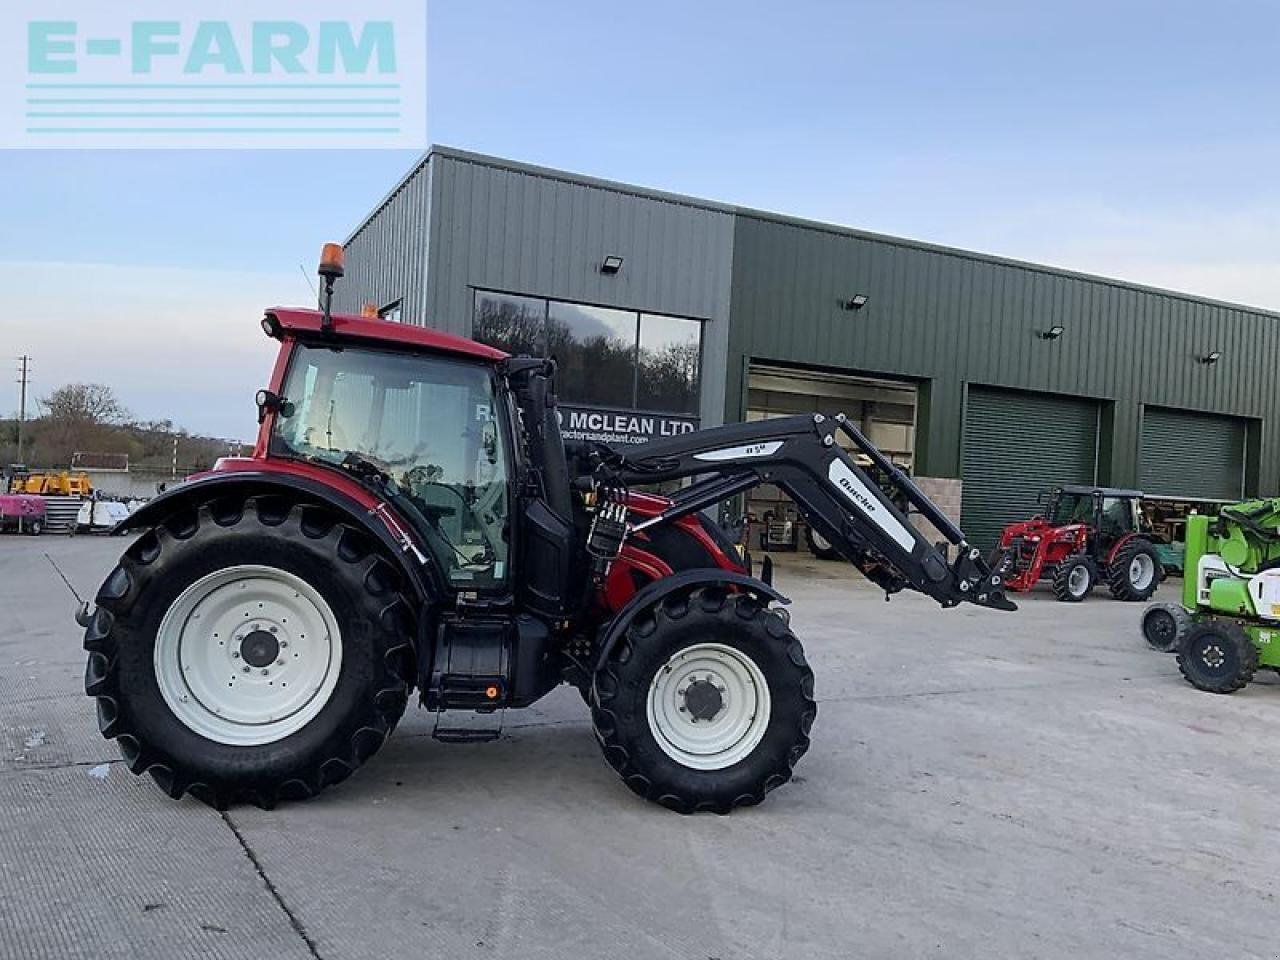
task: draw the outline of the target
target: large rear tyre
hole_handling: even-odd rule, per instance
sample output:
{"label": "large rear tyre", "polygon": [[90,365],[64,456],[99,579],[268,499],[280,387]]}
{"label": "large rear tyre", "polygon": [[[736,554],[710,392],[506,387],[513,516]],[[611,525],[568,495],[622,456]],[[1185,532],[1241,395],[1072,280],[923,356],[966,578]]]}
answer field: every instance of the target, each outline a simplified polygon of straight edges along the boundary
{"label": "large rear tyre", "polygon": [[785,621],[755,597],[711,586],[667,598],[637,618],[596,675],[592,722],[606,758],[634,793],[683,814],[707,809],[725,815],[738,806],[760,803],[769,791],[786,782],[809,745],[809,732],[816,713],[812,675],[799,642]]}
{"label": "large rear tyre", "polygon": [[1185,679],[1200,690],[1222,694],[1232,693],[1246,686],[1252,679],[1258,665],[1258,652],[1243,627],[1234,621],[1213,619],[1194,624],[1189,630],[1177,656],[1179,668]]}
{"label": "large rear tyre", "polygon": [[1116,599],[1128,601],[1145,601],[1154,593],[1159,584],[1161,572],[1161,565],[1158,555],[1150,543],[1144,540],[1131,540],[1121,546],[1110,563],[1107,573],[1110,592]]}
{"label": "large rear tyre", "polygon": [[1052,588],[1057,600],[1065,602],[1079,602],[1085,599],[1093,589],[1096,579],[1096,573],[1093,562],[1088,556],[1081,554],[1074,554],[1064,558],[1056,567],[1052,579]]}
{"label": "large rear tyre", "polygon": [[1149,606],[1142,616],[1141,629],[1144,638],[1153,649],[1162,652],[1170,652],[1179,649],[1193,623],[1185,608],[1178,604],[1163,604]]}
{"label": "large rear tyre", "polygon": [[413,677],[413,622],[397,570],[376,551],[374,541],[327,510],[271,497],[213,501],[174,515],[138,538],[97,593],[97,608],[86,630],[86,693],[95,697],[102,735],[115,740],[134,774],[148,773],[175,800],[188,793],[220,809],[243,800],[268,809],[281,800],[305,798],[347,777],[382,745],[403,712]]}

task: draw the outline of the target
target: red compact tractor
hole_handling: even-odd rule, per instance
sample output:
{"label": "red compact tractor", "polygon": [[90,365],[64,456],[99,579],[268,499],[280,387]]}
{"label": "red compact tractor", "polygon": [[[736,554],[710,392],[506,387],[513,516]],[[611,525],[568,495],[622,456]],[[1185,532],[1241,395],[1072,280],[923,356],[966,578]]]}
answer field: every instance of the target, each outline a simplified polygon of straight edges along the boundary
{"label": "red compact tractor", "polygon": [[1050,580],[1057,599],[1076,603],[1084,599],[1098,582],[1105,582],[1114,598],[1138,602],[1148,599],[1157,587],[1163,572],[1152,534],[1145,526],[1140,508],[1141,491],[1089,486],[1064,486],[1052,491],[1044,515],[1009,525],[1003,530],[995,556],[1011,562],[1011,571],[1006,586],[1013,591],[1028,591],[1044,578]]}
{"label": "red compact tractor", "polygon": [[[85,627],[86,692],[96,699],[100,732],[116,740],[133,773],[148,773],[174,799],[189,793],[220,808],[241,800],[264,806],[308,796],[348,776],[382,746],[415,690],[440,740],[473,741],[498,737],[505,709],[527,707],[565,681],[582,692],[605,758],[635,793],[675,810],[729,812],[786,782],[807,748],[816,710],[812,672],[768,572],[754,578],[736,547],[703,511],[766,482],[782,488],[828,542],[886,592],[915,588],[949,608],[963,602],[1009,611],[1000,569],[991,569],[955,526],[843,416],[796,416],[692,432],[626,448],[563,442],[553,388],[554,359],[509,356],[487,345],[412,325],[332,314],[325,311],[270,309],[262,327],[281,346],[269,386],[257,394],[259,433],[253,457],[228,459],[151,501],[123,524],[139,534],[79,619]],[[913,526],[895,496],[929,521],[956,549],[951,560]],[[322,262],[326,305],[341,269],[341,248],[331,244]],[[644,494],[634,487],[691,479],[669,498]],[[879,482],[841,448],[841,436],[879,468]]]}

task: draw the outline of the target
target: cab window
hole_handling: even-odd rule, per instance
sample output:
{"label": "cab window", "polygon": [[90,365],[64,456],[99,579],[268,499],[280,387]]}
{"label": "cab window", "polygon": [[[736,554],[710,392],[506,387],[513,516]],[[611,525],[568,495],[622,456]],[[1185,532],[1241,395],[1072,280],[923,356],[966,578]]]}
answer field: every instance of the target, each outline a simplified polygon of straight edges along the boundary
{"label": "cab window", "polygon": [[415,521],[441,569],[455,586],[465,589],[497,585],[505,579],[508,566],[508,524],[507,451],[499,426],[492,376],[483,366],[445,358],[353,348],[299,346],[294,351],[271,444],[272,454],[334,465],[374,485]]}

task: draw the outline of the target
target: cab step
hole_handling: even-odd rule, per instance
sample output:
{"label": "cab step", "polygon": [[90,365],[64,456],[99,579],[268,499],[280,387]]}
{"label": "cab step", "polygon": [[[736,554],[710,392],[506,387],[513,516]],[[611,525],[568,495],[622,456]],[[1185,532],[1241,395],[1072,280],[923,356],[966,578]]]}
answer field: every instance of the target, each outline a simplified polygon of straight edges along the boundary
{"label": "cab step", "polygon": [[505,715],[505,709],[487,713],[466,713],[459,711],[450,712],[440,711],[435,714],[436,719],[432,734],[433,739],[445,743],[474,743],[489,742],[499,739],[503,731]]}

